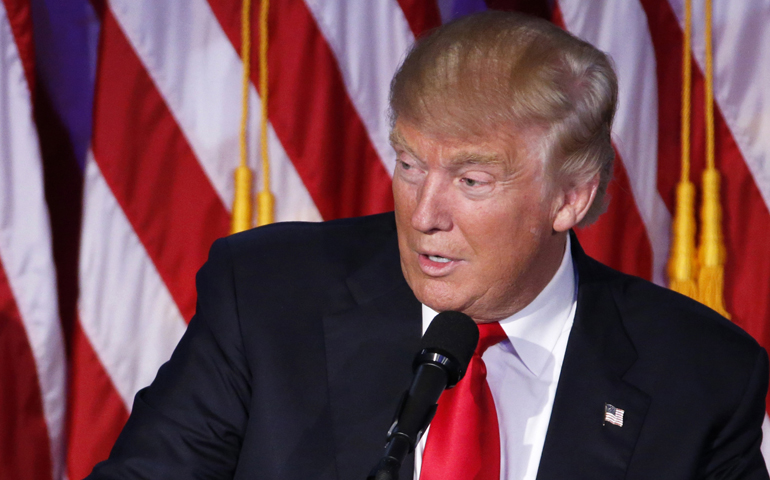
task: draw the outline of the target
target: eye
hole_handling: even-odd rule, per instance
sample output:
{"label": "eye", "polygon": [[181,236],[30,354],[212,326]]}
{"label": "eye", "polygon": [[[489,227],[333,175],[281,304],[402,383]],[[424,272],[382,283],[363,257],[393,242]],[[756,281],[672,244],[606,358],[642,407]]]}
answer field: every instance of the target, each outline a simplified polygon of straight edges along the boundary
{"label": "eye", "polygon": [[496,177],[488,172],[477,171],[461,173],[455,180],[455,184],[463,193],[471,198],[484,198],[495,190]]}
{"label": "eye", "polygon": [[406,160],[399,158],[397,160],[395,173],[397,177],[409,183],[418,183],[423,176],[425,172],[417,165]]}
{"label": "eye", "polygon": [[397,167],[400,171],[401,174],[406,176],[411,177],[418,174],[418,168],[413,164],[400,159],[397,159]]}
{"label": "eye", "polygon": [[460,182],[469,187],[475,187],[487,185],[490,182],[483,181],[483,180],[466,177],[461,177]]}

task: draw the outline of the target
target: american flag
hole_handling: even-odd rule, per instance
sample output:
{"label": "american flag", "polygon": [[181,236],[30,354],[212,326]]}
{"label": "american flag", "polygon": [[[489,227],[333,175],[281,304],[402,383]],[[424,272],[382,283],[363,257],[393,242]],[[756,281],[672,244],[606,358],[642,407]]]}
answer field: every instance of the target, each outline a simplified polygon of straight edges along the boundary
{"label": "american flag", "polygon": [[605,404],[605,412],[604,421],[620,427],[623,427],[624,410],[617,408],[610,404]]}
{"label": "american flag", "polygon": [[[233,170],[237,167],[241,73],[240,0],[1,0],[0,9],[0,149],[0,480],[82,478],[107,453],[129,414],[134,394],[150,382],[177,343],[195,309],[194,277],[214,239],[228,233],[233,193]],[[387,98],[390,78],[414,37],[454,17],[489,8],[519,9],[546,17],[612,55],[620,78],[620,100],[614,135],[618,158],[609,211],[592,227],[577,233],[587,252],[613,267],[665,284],[675,186],[680,174],[679,139],[684,0],[273,0],[269,15],[269,148],[276,220],[318,220],[386,211],[392,208],[389,179],[395,161],[388,144]],[[765,239],[770,235],[770,14],[768,0],[714,0],[716,159],[722,175],[723,230],[726,244],[725,301],[733,320],[766,347],[770,346],[770,257]],[[692,181],[699,185],[704,162],[703,1],[694,0]],[[249,163],[255,171],[259,161],[257,126],[261,95],[256,67],[251,71]],[[252,15],[252,65],[258,65],[259,2],[255,0]]]}

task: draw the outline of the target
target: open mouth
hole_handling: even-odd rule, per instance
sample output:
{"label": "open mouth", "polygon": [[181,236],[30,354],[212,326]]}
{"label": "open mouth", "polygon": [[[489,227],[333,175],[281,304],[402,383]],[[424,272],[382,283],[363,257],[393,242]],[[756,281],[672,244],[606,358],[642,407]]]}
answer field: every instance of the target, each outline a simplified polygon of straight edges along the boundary
{"label": "open mouth", "polygon": [[419,265],[423,272],[431,276],[441,276],[449,274],[457,268],[461,262],[457,259],[434,254],[423,253],[419,255]]}

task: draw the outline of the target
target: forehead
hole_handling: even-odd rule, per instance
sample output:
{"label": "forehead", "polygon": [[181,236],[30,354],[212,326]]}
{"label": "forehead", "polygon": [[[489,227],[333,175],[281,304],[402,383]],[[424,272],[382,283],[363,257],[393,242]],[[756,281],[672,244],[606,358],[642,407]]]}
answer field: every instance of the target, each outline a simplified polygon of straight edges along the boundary
{"label": "forehead", "polygon": [[523,164],[532,162],[540,164],[536,138],[531,132],[512,127],[493,130],[483,135],[470,134],[461,136],[444,134],[439,132],[427,131],[411,123],[398,120],[390,132],[390,142],[396,150],[403,150],[419,160],[425,161],[430,156],[438,156],[441,161],[450,165],[459,164],[483,164],[500,165],[508,169],[519,167]]}

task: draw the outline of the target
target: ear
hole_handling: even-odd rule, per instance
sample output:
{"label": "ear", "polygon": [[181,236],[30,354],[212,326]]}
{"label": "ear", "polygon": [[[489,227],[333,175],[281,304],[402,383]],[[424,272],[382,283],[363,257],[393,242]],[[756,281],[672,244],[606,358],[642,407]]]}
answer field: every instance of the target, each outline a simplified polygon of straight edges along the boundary
{"label": "ear", "polygon": [[555,211],[553,223],[553,228],[555,232],[565,232],[572,228],[581,222],[586,215],[595,198],[598,189],[599,181],[599,175],[598,173],[588,181],[579,185],[566,185],[560,189],[556,198]]}

